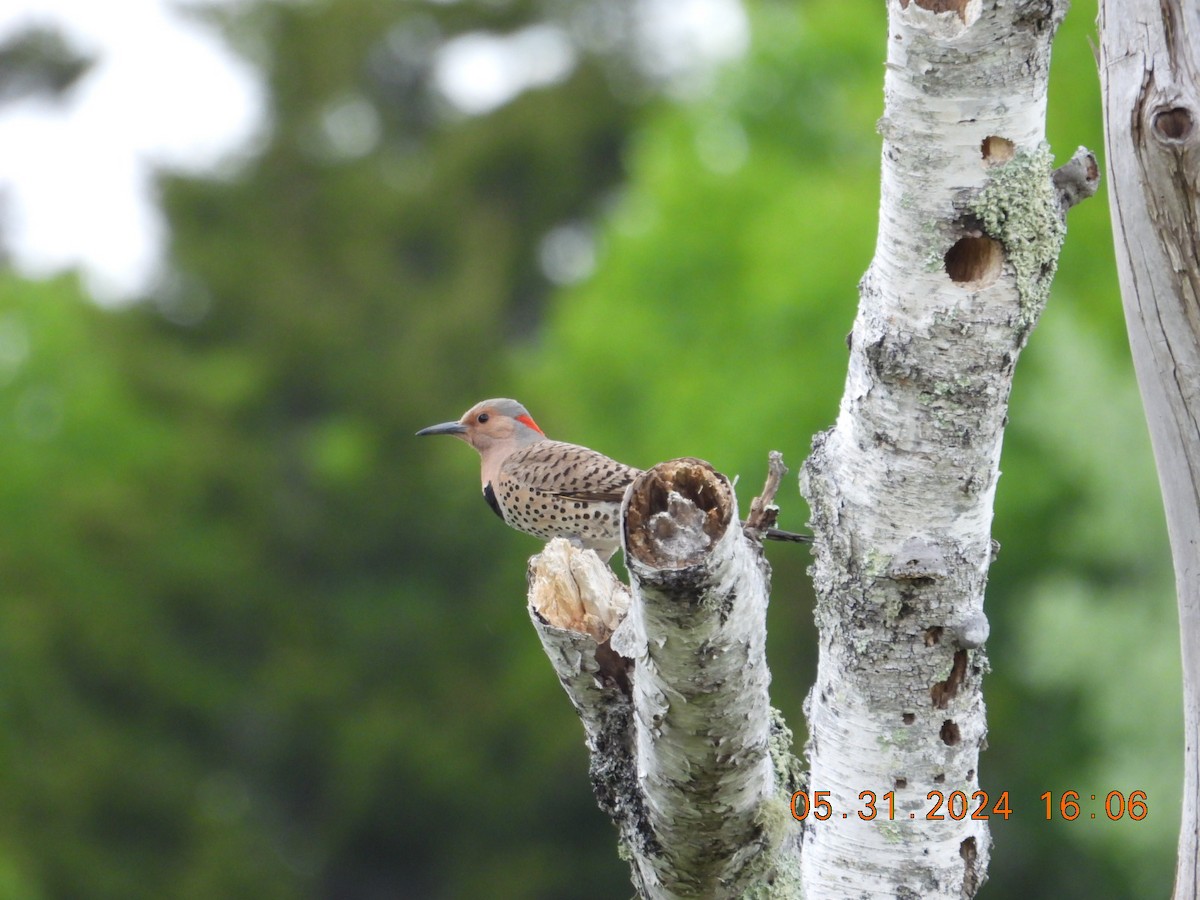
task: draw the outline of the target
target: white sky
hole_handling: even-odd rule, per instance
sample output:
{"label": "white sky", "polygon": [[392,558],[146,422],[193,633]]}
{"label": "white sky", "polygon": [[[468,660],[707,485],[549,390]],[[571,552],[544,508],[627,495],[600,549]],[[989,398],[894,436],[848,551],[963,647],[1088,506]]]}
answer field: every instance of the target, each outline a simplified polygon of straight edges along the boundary
{"label": "white sky", "polygon": [[75,266],[82,267],[88,287],[101,303],[123,299],[148,286],[159,272],[165,225],[152,199],[151,166],[164,165],[188,171],[206,170],[239,147],[249,146],[256,130],[262,127],[265,106],[262,87],[254,70],[227,50],[218,35],[159,0],[122,0],[118,3],[89,0],[8,0],[0,6],[0,41],[37,23],[63,30],[67,40],[97,61],[61,104],[34,99],[0,107],[0,213],[4,240],[20,272],[37,277]]}
{"label": "white sky", "polygon": [[[0,42],[36,24],[61,30],[69,42],[97,61],[61,102],[30,100],[0,106],[0,234],[19,272],[36,278],[78,266],[90,291],[102,303],[119,302],[147,289],[161,275],[166,226],[154,200],[152,174],[156,166],[192,172],[214,171],[251,151],[267,128],[265,90],[256,71],[226,48],[219,35],[182,11],[189,5],[160,0],[5,0],[0,5]],[[448,41],[435,61],[434,83],[447,100],[466,114],[483,114],[509,101],[524,90],[551,84],[569,75],[577,59],[567,35],[550,25],[537,25],[506,35],[471,33]],[[744,53],[749,29],[739,0],[642,0],[643,55],[657,75],[692,83],[720,63]],[[191,0],[191,7],[239,0]]]}

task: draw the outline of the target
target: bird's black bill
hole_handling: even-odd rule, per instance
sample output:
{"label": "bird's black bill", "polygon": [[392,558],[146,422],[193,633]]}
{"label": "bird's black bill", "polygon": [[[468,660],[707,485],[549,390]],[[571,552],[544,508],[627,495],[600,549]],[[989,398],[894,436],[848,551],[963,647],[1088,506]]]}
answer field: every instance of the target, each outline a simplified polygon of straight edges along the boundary
{"label": "bird's black bill", "polygon": [[466,432],[466,427],[458,422],[447,422],[428,427],[416,432],[416,436],[420,436],[444,434],[462,434]]}

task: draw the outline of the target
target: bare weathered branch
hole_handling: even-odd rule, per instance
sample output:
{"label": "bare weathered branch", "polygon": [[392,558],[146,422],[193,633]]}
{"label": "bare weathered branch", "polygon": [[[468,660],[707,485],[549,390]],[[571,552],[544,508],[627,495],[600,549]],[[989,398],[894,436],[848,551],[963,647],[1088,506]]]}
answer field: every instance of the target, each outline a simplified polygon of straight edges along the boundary
{"label": "bare weathered branch", "polygon": [[1175,572],[1182,646],[1185,743],[1183,807],[1174,893],[1175,900],[1194,900],[1200,893],[1200,579],[1200,338],[1200,41],[1200,7],[1191,0],[1128,0],[1119,4],[1103,0],[1100,4],[1100,69],[1102,81],[1110,202],[1122,295],[1133,360],[1145,408],[1164,501]]}
{"label": "bare weathered branch", "polygon": [[626,557],[635,597],[629,615],[613,637],[613,648],[634,661],[635,748],[650,826],[663,852],[636,861],[655,897],[733,897],[771,868],[789,828],[788,810],[776,795],[779,789],[771,752],[771,722],[765,649],[768,585],[760,553],[737,526],[736,500],[728,480],[702,461],[686,459],[660,464],[637,478],[625,499]]}
{"label": "bare weathered branch", "polygon": [[640,896],[654,900],[689,897],[733,898],[757,884],[763,897],[799,897],[798,829],[786,803],[799,778],[790,750],[791,735],[768,701],[769,674],[765,660],[767,569],[758,545],[745,536],[737,520],[736,499],[728,481],[701,460],[683,459],[661,464],[641,474],[627,493],[623,511],[626,558],[633,584],[632,598],[596,554],[556,540],[530,562],[530,612],[548,657],[582,719],[591,755],[591,776],[598,803],[614,820]]}
{"label": "bare weathered branch", "polygon": [[778,451],[770,451],[768,461],[768,474],[762,492],[751,501],[750,511],[743,526],[745,530],[752,538],[760,539],[763,532],[775,526],[778,518],[778,507],[774,505],[774,499],[782,482],[783,476],[787,474],[787,468],[784,464],[782,453]]}
{"label": "bare weathered branch", "polygon": [[[646,815],[635,766],[633,716],[628,662],[612,650],[608,639],[612,629],[628,611],[629,592],[595,552],[574,547],[564,539],[554,539],[529,564],[529,612],[550,663],[581,719],[590,756],[590,777],[598,805],[617,825],[620,842],[633,857],[659,852],[653,836],[646,826]],[[641,896],[649,895],[636,867],[632,876]]]}

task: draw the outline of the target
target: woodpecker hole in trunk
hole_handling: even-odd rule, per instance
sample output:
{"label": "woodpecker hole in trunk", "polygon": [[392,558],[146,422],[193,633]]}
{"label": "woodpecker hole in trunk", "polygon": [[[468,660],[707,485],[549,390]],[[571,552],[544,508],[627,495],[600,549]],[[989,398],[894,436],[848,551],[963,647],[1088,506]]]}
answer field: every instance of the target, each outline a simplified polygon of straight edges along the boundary
{"label": "woodpecker hole in trunk", "polygon": [[1011,140],[995,135],[988,135],[981,143],[981,155],[986,166],[1000,166],[1012,160],[1015,155],[1015,145]]}
{"label": "woodpecker hole in trunk", "polygon": [[946,272],[952,281],[976,288],[986,287],[996,281],[1000,274],[1004,258],[1003,246],[999,242],[985,235],[963,237],[956,242],[945,255],[944,259]]}

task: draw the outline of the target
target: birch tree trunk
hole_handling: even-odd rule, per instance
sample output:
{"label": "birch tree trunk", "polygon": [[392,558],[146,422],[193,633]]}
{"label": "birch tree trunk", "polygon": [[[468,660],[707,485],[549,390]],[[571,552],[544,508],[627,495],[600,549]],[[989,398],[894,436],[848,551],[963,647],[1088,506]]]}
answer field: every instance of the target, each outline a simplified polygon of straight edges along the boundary
{"label": "birch tree trunk", "polygon": [[1174,564],[1181,627],[1185,732],[1184,793],[1174,895],[1179,900],[1197,897],[1200,879],[1200,603],[1200,307],[1200,83],[1200,7],[1192,0],[1131,0],[1116,4],[1103,0],[1100,5],[1101,72],[1112,217],[1122,295],[1134,364],[1145,408],[1163,495]]}
{"label": "birch tree trunk", "polygon": [[769,526],[770,497],[756,501],[749,528],[740,528],[729,482],[698,460],[675,460],[643,473],[628,489],[623,510],[624,547],[633,589],[629,595],[596,557],[556,540],[531,561],[530,613],[551,661],[585,724],[598,802],[615,820],[639,895],[649,898],[971,898],[984,881],[990,844],[985,817],[1008,815],[1018,801],[978,791],[978,758],[986,730],[980,684],[986,666],[983,591],[995,548],[989,532],[1002,434],[1015,362],[1046,301],[1064,233],[1065,209],[1096,190],[1095,158],[1083,148],[1057,172],[1043,138],[1050,45],[1066,0],[890,0],[880,233],[875,257],[862,283],[846,388],[836,426],[818,437],[800,480],[814,514],[819,671],[808,701],[810,774],[803,775],[789,752],[790,732],[769,705],[765,653],[766,567],[753,538]]}
{"label": "birch tree trunk", "polygon": [[836,426],[817,438],[801,479],[817,537],[814,573],[820,641],[817,679],[808,698],[810,790],[827,792],[833,816],[805,823],[801,866],[806,896],[828,898],[882,897],[971,898],[986,878],[990,841],[986,818],[1017,807],[1018,798],[984,797],[979,789],[979,754],[987,735],[980,681],[987,668],[984,588],[995,547],[989,535],[1003,430],[1015,362],[1044,306],[1064,234],[1063,209],[1096,188],[1095,161],[1084,151],[1055,179],[1044,135],[1050,43],[1067,5],[1061,0],[889,0],[880,227],[874,259],[860,285],[860,306],[850,339],[849,372]]}
{"label": "birch tree trunk", "polygon": [[595,554],[556,540],[531,561],[530,611],[545,650],[582,719],[591,755],[591,776],[599,804],[613,819],[639,895],[646,898],[733,898],[754,887],[762,899],[799,897],[796,827],[787,802],[798,778],[790,751],[791,735],[770,706],[765,648],[768,570],[759,545],[742,531],[730,482],[701,460],[684,459],[663,463],[641,474],[628,489],[623,512],[626,560],[631,576],[631,595]]}

